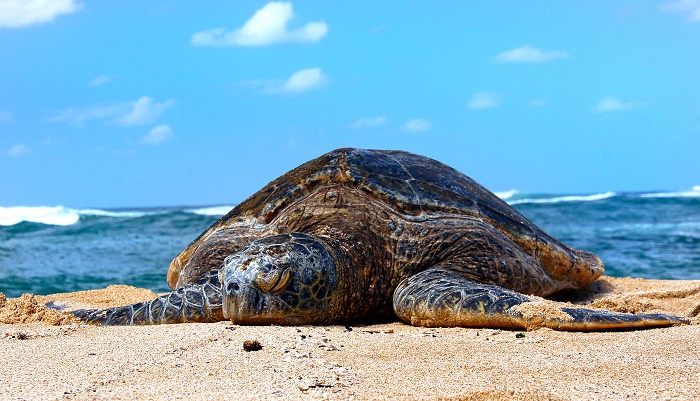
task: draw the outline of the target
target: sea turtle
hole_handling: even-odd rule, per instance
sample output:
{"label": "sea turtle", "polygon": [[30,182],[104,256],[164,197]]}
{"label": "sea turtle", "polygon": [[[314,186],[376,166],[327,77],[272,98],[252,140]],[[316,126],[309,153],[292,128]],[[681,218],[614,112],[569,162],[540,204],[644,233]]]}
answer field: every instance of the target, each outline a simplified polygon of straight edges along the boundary
{"label": "sea turtle", "polygon": [[527,313],[534,300],[562,291],[580,289],[597,279],[605,269],[595,254],[569,248],[542,231],[506,203],[467,176],[435,160],[407,152],[341,148],[301,165],[276,179],[230,211],[200,235],[172,261],[166,278],[173,291],[152,301],[108,309],[75,311],[74,315],[90,323],[110,325],[152,324],[230,320],[239,324],[276,324],[283,325],[336,324],[393,315],[413,325],[507,328],[528,328],[534,323],[560,330],[591,330],[664,326],[684,322],[681,318],[658,314],[635,315],[572,307],[556,302],[553,315]]}

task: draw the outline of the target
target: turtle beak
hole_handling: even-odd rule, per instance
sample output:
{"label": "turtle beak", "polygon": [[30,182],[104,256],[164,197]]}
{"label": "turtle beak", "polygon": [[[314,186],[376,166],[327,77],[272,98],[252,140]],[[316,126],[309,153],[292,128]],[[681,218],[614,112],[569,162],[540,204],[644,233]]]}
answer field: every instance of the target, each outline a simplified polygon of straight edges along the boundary
{"label": "turtle beak", "polygon": [[225,318],[235,322],[256,316],[261,313],[265,303],[262,299],[258,291],[245,284],[240,283],[234,279],[225,284],[224,292],[223,313]]}
{"label": "turtle beak", "polygon": [[240,300],[242,289],[240,285],[236,279],[225,284],[224,291],[223,314],[226,319],[231,319],[240,314],[240,308],[242,304]]}

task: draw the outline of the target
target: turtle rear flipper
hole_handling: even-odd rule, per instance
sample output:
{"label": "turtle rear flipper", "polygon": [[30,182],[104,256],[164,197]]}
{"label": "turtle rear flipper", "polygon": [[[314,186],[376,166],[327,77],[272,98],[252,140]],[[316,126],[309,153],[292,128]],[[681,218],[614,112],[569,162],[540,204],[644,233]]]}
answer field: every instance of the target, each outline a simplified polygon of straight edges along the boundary
{"label": "turtle rear flipper", "polygon": [[401,282],[395,291],[393,300],[394,310],[398,317],[412,325],[434,327],[472,327],[518,329],[535,329],[541,327],[546,327],[558,330],[585,331],[663,327],[678,324],[688,323],[687,319],[661,314],[644,314],[636,315],[599,310],[572,308],[562,303],[537,299],[498,286],[476,283],[454,272],[439,268],[432,268],[410,277]]}

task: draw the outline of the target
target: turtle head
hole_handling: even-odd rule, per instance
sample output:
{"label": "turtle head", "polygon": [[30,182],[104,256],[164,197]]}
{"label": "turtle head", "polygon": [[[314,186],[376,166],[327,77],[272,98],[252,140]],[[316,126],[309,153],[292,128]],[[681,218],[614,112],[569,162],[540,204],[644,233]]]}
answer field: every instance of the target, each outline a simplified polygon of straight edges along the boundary
{"label": "turtle head", "polygon": [[240,324],[283,324],[293,325],[317,323],[326,321],[331,314],[331,298],[338,282],[335,264],[325,245],[311,235],[298,233],[270,236],[254,241],[241,251],[227,257],[220,272],[223,294],[223,313],[225,318]]}

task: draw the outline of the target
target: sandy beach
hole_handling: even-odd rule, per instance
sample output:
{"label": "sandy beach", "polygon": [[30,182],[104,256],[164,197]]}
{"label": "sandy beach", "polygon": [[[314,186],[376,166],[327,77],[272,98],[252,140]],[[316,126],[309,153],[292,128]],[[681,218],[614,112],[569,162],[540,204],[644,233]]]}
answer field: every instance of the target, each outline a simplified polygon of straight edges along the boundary
{"label": "sandy beach", "polygon": [[366,326],[284,327],[235,326],[228,322],[137,327],[95,327],[74,322],[68,315],[45,308],[45,304],[65,310],[87,307],[103,307],[135,302],[156,296],[151,291],[124,286],[111,286],[102,290],[7,299],[0,295],[0,346],[3,362],[0,366],[0,400],[43,399],[186,399],[190,400],[235,399],[359,399],[550,400],[615,400],[619,399],[688,400],[700,398],[700,318],[700,281],[671,281],[605,277],[575,296],[574,303],[628,312],[661,312],[691,317],[691,325],[648,330],[593,333],[558,332],[546,329],[523,332],[486,329],[413,327],[398,322]]}

